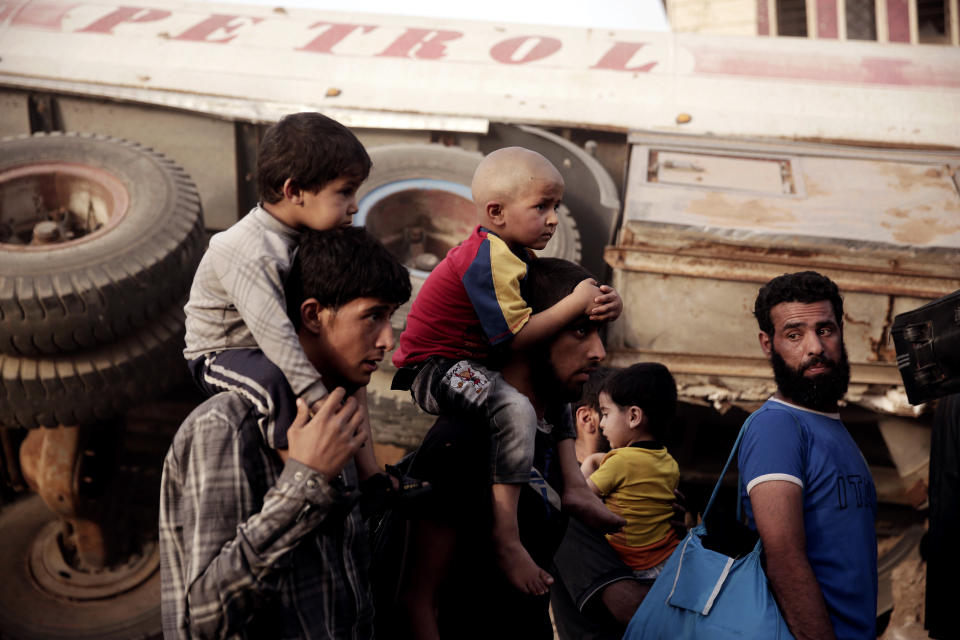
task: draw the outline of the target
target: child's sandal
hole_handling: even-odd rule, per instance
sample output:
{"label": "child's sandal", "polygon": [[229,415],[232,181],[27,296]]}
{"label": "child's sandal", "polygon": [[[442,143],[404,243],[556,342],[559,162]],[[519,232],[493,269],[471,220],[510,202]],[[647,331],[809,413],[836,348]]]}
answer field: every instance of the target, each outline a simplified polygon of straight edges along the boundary
{"label": "child's sandal", "polygon": [[[365,517],[377,514],[389,509],[401,509],[430,492],[431,487],[429,482],[423,481],[404,475],[400,469],[391,465],[386,465],[386,473],[378,473],[373,475],[360,483],[361,499],[361,511]],[[394,482],[391,477],[396,479],[397,487]]]}
{"label": "child's sandal", "polygon": [[401,503],[394,506],[417,500],[430,492],[432,488],[429,482],[406,476],[398,467],[391,465],[385,465],[386,473],[397,480],[397,485],[395,488],[390,482],[390,492],[395,503]]}

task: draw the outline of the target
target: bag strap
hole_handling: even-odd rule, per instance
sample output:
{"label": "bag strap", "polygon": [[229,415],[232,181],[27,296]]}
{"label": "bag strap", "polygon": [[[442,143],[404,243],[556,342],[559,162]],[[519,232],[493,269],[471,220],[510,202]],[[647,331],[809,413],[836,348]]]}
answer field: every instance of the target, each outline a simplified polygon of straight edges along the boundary
{"label": "bag strap", "polygon": [[[720,487],[732,461],[738,450],[740,443],[745,432],[756,413],[752,413],[743,424],[719,477],[704,511],[702,518],[705,520],[719,492]],[[740,497],[739,493],[740,481],[738,475],[737,500],[737,518],[740,519]]]}

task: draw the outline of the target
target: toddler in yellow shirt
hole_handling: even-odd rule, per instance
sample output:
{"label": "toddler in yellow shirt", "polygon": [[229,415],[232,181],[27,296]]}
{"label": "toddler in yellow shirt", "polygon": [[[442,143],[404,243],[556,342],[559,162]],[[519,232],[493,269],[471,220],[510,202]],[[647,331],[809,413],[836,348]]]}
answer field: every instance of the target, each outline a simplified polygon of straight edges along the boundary
{"label": "toddler in yellow shirt", "polygon": [[593,454],[583,461],[581,468],[591,489],[604,500],[610,511],[623,517],[627,523],[620,532],[607,535],[608,542],[639,578],[655,579],[665,561],[680,541],[670,522],[674,514],[672,506],[679,479],[678,465],[661,442],[676,415],[677,393],[674,379],[666,367],[658,363],[639,363],[617,372],[607,379],[599,395],[600,428],[612,447],[611,452]]}

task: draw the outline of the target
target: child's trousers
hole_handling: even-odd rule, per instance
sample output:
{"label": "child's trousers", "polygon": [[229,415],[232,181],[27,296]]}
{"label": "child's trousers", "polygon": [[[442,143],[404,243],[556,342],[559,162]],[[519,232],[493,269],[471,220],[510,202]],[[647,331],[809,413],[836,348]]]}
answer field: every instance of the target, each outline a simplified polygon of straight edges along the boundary
{"label": "child's trousers", "polygon": [[265,440],[274,449],[288,449],[287,432],[296,415],[296,396],[281,370],[258,349],[228,349],[227,350],[202,356],[188,363],[193,378],[204,392],[211,396],[223,391],[236,391],[253,403],[259,415],[258,424]]}
{"label": "child's trousers", "polygon": [[[410,388],[413,398],[424,411],[435,415],[463,413],[482,416],[489,426],[491,433],[490,477],[494,484],[519,484],[528,482],[533,463],[535,435],[538,428],[538,418],[530,400],[505,381],[500,373],[475,362],[434,357],[427,361],[413,380]],[[562,420],[563,424],[554,425],[554,440],[576,436],[572,420]]]}

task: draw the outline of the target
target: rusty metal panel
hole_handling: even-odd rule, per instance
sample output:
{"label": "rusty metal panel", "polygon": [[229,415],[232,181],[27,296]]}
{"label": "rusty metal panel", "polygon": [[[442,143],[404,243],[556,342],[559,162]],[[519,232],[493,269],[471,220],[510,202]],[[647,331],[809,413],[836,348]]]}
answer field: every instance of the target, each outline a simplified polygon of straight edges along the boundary
{"label": "rusty metal panel", "polygon": [[[626,224],[659,223],[712,232],[718,236],[754,239],[769,238],[770,243],[791,244],[802,238],[808,244],[823,240],[829,243],[885,244],[894,247],[960,250],[960,197],[956,177],[960,162],[960,155],[903,160],[894,154],[874,153],[872,157],[817,156],[816,149],[795,149],[784,143],[779,155],[758,156],[747,143],[731,144],[725,154],[697,149],[696,142],[686,139],[682,145],[636,143],[633,149],[624,215]],[[665,162],[677,168],[665,170]]]}
{"label": "rusty metal panel", "polygon": [[[701,369],[690,369],[695,359],[717,356],[755,362],[761,355],[758,339],[759,330],[751,310],[761,283],[628,271],[617,268],[614,273],[614,286],[622,295],[625,307],[621,316],[611,327],[608,339],[610,350],[638,350],[655,353],[687,355],[693,358],[686,366],[691,372],[707,373]],[[889,324],[892,320],[890,296],[844,291],[844,336],[851,363],[871,364],[881,362],[893,363],[896,359],[887,341]],[[896,384],[899,379],[897,370],[890,364],[890,371],[882,374],[872,373],[861,382]],[[743,375],[756,375],[756,368],[744,371]],[[739,373],[723,368],[734,375]]]}
{"label": "rusty metal panel", "polygon": [[[799,236],[775,237],[758,235],[747,237],[731,236],[672,225],[626,221],[621,228],[616,247],[607,248],[609,262],[629,260],[638,265],[646,259],[639,255],[631,255],[628,259],[627,254],[656,254],[705,259],[704,265],[717,264],[724,261],[758,265],[757,269],[783,269],[790,272],[790,265],[821,270],[852,271],[913,278],[907,285],[948,293],[950,281],[955,281],[960,273],[960,252],[951,250],[923,249],[837,242],[812,242]],[[723,278],[726,269],[717,269],[710,276]],[[729,279],[747,278],[748,270],[739,275],[731,275]],[[851,284],[856,285],[856,278],[850,277]],[[939,297],[940,293],[928,297]]]}
{"label": "rusty metal panel", "polygon": [[[895,268],[874,271],[861,269],[857,263],[845,264],[842,254],[797,252],[797,259],[760,259],[752,261],[745,255],[727,258],[707,255],[697,249],[677,254],[663,251],[624,247],[607,247],[605,260],[615,269],[662,274],[669,274],[728,281],[755,283],[761,285],[780,274],[810,269],[820,271],[835,281],[844,292],[857,292],[927,298],[936,298],[960,288],[960,272],[956,271],[957,255],[954,260],[931,264],[931,270],[953,270],[953,277],[927,274],[899,273]],[[632,233],[640,233],[644,231],[631,228]]]}
{"label": "rusty metal panel", "polygon": [[651,183],[706,188],[719,188],[741,192],[771,195],[793,194],[797,192],[791,165],[794,159],[779,157],[759,157],[743,155],[732,155],[687,151],[650,149],[647,164],[647,182]]}
{"label": "rusty metal panel", "polygon": [[636,272],[615,268],[613,285],[621,294],[625,306],[620,318],[611,325],[608,340],[610,350],[633,349],[658,352],[749,357],[756,357],[759,352],[756,333],[750,325],[752,304],[758,287],[749,283],[716,281],[693,277]]}

